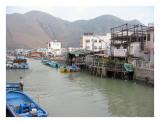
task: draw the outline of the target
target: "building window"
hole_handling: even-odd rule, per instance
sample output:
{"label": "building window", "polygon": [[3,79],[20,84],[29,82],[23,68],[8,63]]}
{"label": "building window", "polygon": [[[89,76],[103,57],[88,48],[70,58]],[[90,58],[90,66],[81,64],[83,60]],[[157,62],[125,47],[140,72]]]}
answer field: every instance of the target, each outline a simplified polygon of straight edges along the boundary
{"label": "building window", "polygon": [[90,49],[90,47],[88,46],[86,46],[86,49]]}
{"label": "building window", "polygon": [[97,46],[94,46],[94,49],[97,49]]}
{"label": "building window", "polygon": [[150,41],[150,34],[147,34],[147,41]]}
{"label": "building window", "polygon": [[103,42],[101,41],[103,40],[99,40],[99,43]]}
{"label": "building window", "polygon": [[90,40],[86,40],[86,43],[90,43]]}
{"label": "building window", "polygon": [[94,42],[97,42],[97,40],[94,40]]}

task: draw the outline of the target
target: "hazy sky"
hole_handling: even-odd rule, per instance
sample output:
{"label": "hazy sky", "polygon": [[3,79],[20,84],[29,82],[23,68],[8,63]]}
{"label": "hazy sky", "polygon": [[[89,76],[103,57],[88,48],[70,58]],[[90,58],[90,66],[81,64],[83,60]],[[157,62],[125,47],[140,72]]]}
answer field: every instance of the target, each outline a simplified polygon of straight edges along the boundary
{"label": "hazy sky", "polygon": [[28,7],[26,6],[8,6],[6,10],[6,11],[8,14],[13,13],[25,13],[32,10],[39,10],[53,15],[54,16],[61,18],[65,20],[71,21],[80,20],[85,20],[97,17],[98,16],[106,14],[110,14],[121,18],[126,20],[137,19],[143,23],[146,24],[154,22],[154,7],[150,6],[92,6],[74,6],[61,6],[57,7],[39,6],[41,7],[33,6]]}

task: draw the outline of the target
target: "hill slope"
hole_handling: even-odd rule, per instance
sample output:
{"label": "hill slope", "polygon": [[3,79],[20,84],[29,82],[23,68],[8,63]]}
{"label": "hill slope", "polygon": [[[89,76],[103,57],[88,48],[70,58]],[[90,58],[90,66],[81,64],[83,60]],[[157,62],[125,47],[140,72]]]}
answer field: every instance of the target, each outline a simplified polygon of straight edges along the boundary
{"label": "hill slope", "polygon": [[93,32],[97,34],[105,34],[108,32],[110,32],[110,28],[113,27],[126,23],[133,24],[142,24],[137,20],[133,20],[129,21],[123,20],[117,17],[110,15],[105,15],[97,17],[93,19],[87,20],[80,20],[72,22],[66,21],[43,12],[37,11],[30,11],[30,12],[23,14],[16,14],[18,13],[12,14],[7,14],[6,17],[6,45],[8,49],[21,48],[31,48],[46,47],[46,43],[49,41],[54,40],[58,40],[62,42],[63,47],[69,47],[67,46],[75,47],[79,47],[79,43],[80,39],[84,32]]}

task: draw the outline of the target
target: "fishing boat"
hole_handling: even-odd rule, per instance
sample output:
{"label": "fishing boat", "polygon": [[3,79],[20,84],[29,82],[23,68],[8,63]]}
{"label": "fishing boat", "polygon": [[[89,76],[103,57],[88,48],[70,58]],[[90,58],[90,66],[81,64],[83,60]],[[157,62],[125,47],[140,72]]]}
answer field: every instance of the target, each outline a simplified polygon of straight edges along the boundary
{"label": "fishing boat", "polygon": [[6,67],[8,69],[29,69],[29,64],[27,63],[14,63],[12,64],[7,64]]}
{"label": "fishing boat", "polygon": [[16,56],[16,58],[12,61],[15,63],[26,63],[27,61],[27,59],[23,56]]}
{"label": "fishing boat", "polygon": [[7,60],[6,65],[6,69],[12,69],[13,67],[13,60]]}
{"label": "fishing boat", "polygon": [[48,65],[49,64],[49,60],[44,58],[44,59],[41,60],[41,61],[44,65]]}
{"label": "fishing boat", "polygon": [[14,83],[16,82],[12,83],[14,82],[10,82],[6,83],[6,91],[21,91],[21,88],[19,83]]}
{"label": "fishing boat", "polygon": [[29,64],[27,63],[27,59],[26,58],[21,56],[17,56],[14,60],[7,60],[6,64],[6,68],[9,69],[29,69]]}
{"label": "fishing boat", "polygon": [[29,69],[29,67],[28,63],[14,63],[8,67],[7,65],[8,70],[9,69]]}
{"label": "fishing boat", "polygon": [[41,62],[45,65],[47,65],[53,68],[59,68],[60,66],[60,64],[54,61],[47,59],[42,59],[42,61]]}
{"label": "fishing boat", "polygon": [[80,70],[80,68],[79,67],[75,65],[67,66],[64,65],[60,67],[60,72],[66,73],[73,72],[79,72]]}
{"label": "fishing boat", "polygon": [[126,79],[133,80],[134,70],[133,65],[128,63],[124,63],[123,67],[124,65],[124,68],[125,72],[126,70],[125,77]]}
{"label": "fishing boat", "polygon": [[29,67],[28,63],[20,63],[19,66],[20,69],[29,69]]}
{"label": "fishing boat", "polygon": [[9,112],[9,114],[13,117],[47,117],[48,115],[48,113],[43,109],[35,102],[26,94],[22,92],[18,91],[8,91],[6,94],[6,104],[7,112]]}
{"label": "fishing boat", "polygon": [[80,68],[79,67],[75,65],[72,65],[67,68],[69,68],[71,72],[79,72],[80,70]]}
{"label": "fishing boat", "polygon": [[127,72],[134,72],[133,65],[128,63],[124,63],[124,67]]}
{"label": "fishing boat", "polygon": [[63,66],[60,67],[60,72],[65,73],[67,73],[71,72],[69,68],[68,67],[63,65]]}
{"label": "fishing boat", "polygon": [[59,68],[60,66],[61,65],[54,61],[49,61],[48,65],[51,67],[55,68]]}

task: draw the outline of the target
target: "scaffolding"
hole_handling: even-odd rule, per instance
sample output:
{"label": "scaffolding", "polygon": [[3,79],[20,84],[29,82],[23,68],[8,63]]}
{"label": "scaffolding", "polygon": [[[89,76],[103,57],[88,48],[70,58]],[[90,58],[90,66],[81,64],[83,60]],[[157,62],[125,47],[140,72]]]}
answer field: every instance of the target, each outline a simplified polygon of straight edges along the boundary
{"label": "scaffolding", "polygon": [[125,24],[115,27],[111,28],[111,55],[113,56],[112,48],[116,48],[119,49],[120,47],[124,47],[122,48],[127,49],[127,53],[126,57],[128,58],[129,54],[130,56],[129,52],[130,44],[134,42],[140,42],[141,51],[145,50],[144,49],[144,44],[146,40],[147,26],[136,24],[138,25],[134,25]]}

